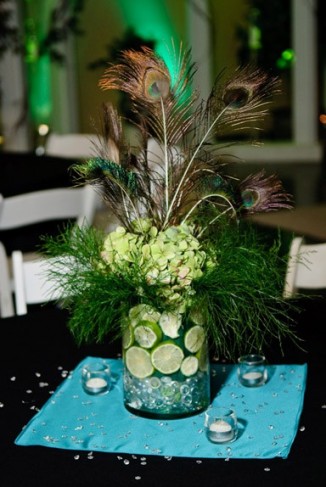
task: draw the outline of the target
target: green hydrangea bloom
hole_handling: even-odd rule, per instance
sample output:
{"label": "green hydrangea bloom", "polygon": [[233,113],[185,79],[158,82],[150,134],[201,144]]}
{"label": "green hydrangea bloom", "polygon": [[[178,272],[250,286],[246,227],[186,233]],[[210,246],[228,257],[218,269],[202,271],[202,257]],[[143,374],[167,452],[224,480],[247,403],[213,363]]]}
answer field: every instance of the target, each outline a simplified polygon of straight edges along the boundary
{"label": "green hydrangea bloom", "polygon": [[142,220],[133,222],[134,233],[128,232],[122,227],[118,227],[106,237],[103,247],[102,257],[114,272],[124,272],[126,266],[133,265],[136,261],[143,272],[148,284],[158,284],[163,285],[160,291],[163,297],[178,306],[186,295],[192,295],[191,282],[202,275],[206,259],[206,253],[200,249],[200,242],[192,235],[192,228],[184,224],[178,226],[170,227],[163,231],[158,232],[157,228],[147,219]]}

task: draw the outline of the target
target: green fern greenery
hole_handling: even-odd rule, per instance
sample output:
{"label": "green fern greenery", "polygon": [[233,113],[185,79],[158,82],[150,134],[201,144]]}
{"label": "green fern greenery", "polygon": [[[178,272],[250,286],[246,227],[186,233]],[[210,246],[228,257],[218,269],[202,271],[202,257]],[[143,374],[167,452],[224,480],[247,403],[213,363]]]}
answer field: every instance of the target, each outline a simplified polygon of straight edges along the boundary
{"label": "green fern greenery", "polygon": [[[206,269],[202,276],[191,283],[194,293],[187,301],[185,316],[199,309],[203,311],[210,345],[218,355],[233,359],[240,353],[246,351],[263,351],[264,347],[273,336],[281,343],[285,337],[296,338],[289,316],[294,307],[294,303],[282,299],[282,288],[284,280],[285,262],[280,256],[278,241],[272,247],[266,244],[256,230],[247,224],[220,225],[218,231],[213,231],[202,243],[204,249],[217,264]],[[160,311],[167,307],[160,297],[160,284],[149,285],[142,268],[136,263],[140,261],[140,256],[134,255],[134,265],[113,272],[101,257],[101,253],[105,234],[93,228],[68,227],[58,238],[46,238],[44,250],[48,256],[54,257],[55,264],[51,271],[51,277],[62,293],[62,305],[70,311],[69,327],[78,343],[95,341],[99,342],[120,337],[124,330],[123,319],[131,307],[141,302],[149,304]],[[69,264],[69,272],[67,272],[67,260]]]}
{"label": "green fern greenery", "polygon": [[206,271],[203,276],[194,283],[194,288],[196,292],[196,306],[207,311],[206,320],[209,335],[216,349],[222,356],[233,357],[245,350],[262,351],[272,338],[276,338],[280,345],[286,336],[296,341],[296,335],[291,323],[291,314],[297,309],[295,303],[284,300],[282,293],[285,278],[286,262],[281,256],[280,252],[281,240],[279,239],[270,247],[256,229],[246,223],[239,226],[221,225],[220,231],[212,234],[211,247],[219,265]]}

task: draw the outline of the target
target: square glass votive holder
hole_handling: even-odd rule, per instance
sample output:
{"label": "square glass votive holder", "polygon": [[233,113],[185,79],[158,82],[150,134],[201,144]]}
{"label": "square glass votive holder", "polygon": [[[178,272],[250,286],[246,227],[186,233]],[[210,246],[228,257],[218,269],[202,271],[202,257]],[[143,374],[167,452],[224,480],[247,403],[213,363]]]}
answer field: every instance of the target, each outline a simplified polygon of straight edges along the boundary
{"label": "square glass votive holder", "polygon": [[204,424],[206,435],[209,441],[216,443],[227,443],[235,441],[238,435],[237,418],[235,411],[231,409],[224,407],[210,407],[205,413],[205,420]]}
{"label": "square glass votive holder", "polygon": [[254,354],[242,355],[244,356],[239,357],[238,362],[238,378],[241,384],[246,387],[259,387],[265,384],[267,380],[267,376],[266,361],[264,355]]}
{"label": "square glass votive holder", "polygon": [[82,368],[82,386],[85,392],[92,395],[100,395],[108,393],[110,389],[111,377],[110,367],[104,362],[99,361],[87,364]]}

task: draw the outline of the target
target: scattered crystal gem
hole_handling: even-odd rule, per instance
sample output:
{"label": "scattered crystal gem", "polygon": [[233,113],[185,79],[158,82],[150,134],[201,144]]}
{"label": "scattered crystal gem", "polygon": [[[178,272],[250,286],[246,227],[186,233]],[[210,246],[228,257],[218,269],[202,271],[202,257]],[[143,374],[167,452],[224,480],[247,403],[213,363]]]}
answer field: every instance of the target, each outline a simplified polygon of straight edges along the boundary
{"label": "scattered crystal gem", "polygon": [[16,377],[14,376],[10,378],[11,381],[15,381],[16,379]]}
{"label": "scattered crystal gem", "polygon": [[4,403],[0,402],[0,408],[3,408],[4,407]]}
{"label": "scattered crystal gem", "polygon": [[264,471],[269,472],[270,470],[270,468],[269,467],[266,467],[265,466]]}
{"label": "scattered crystal gem", "polygon": [[126,465],[129,465],[130,463],[130,461],[128,459],[124,459],[123,463]]}
{"label": "scattered crystal gem", "polygon": [[49,435],[47,435],[43,437],[44,440],[50,443],[55,443],[59,441],[58,439],[53,437]]}
{"label": "scattered crystal gem", "polygon": [[302,426],[298,429],[302,432],[305,431],[305,426]]}

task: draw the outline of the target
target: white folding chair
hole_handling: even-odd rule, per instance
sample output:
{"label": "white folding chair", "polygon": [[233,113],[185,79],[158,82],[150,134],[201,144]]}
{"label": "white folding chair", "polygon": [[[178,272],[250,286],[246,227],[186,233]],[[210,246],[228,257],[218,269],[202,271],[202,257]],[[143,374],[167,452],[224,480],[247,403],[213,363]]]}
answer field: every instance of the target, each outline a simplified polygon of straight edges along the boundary
{"label": "white folding chair", "polygon": [[[55,220],[76,219],[76,222],[79,226],[92,224],[98,203],[98,196],[93,187],[89,185],[79,187],[57,188],[33,192],[6,198],[2,198],[0,209],[0,230],[9,230],[41,222]],[[8,259],[3,244],[0,245],[0,317],[6,317],[13,316],[12,293],[12,280],[10,277],[10,265],[8,271]]]}
{"label": "white folding chair", "polygon": [[[51,280],[50,273],[52,259],[39,258],[29,261],[24,261],[22,251],[14,251],[12,254],[13,278],[13,288],[15,300],[16,314],[23,315],[27,313],[27,305],[44,303],[56,300],[62,297],[62,292],[55,280]],[[64,272],[69,272],[69,263],[67,260],[67,265],[61,270]]]}
{"label": "white folding chair", "polygon": [[77,187],[57,188],[37,191],[9,197],[3,198],[1,207],[0,220],[0,230],[8,230],[44,221],[75,218],[79,226],[86,224],[92,224],[97,206],[98,196],[92,186],[86,185],[81,187]]}
{"label": "white folding chair", "polygon": [[100,144],[100,139],[98,135],[92,134],[83,134],[75,133],[65,134],[51,133],[48,137],[45,146],[45,155],[64,157],[67,158],[88,158],[94,156],[96,147]]}
{"label": "white folding chair", "polygon": [[326,289],[326,243],[310,244],[305,244],[303,237],[295,237],[292,242],[290,247],[288,263],[283,294],[285,298],[291,298],[297,293],[299,289],[306,290]]}

